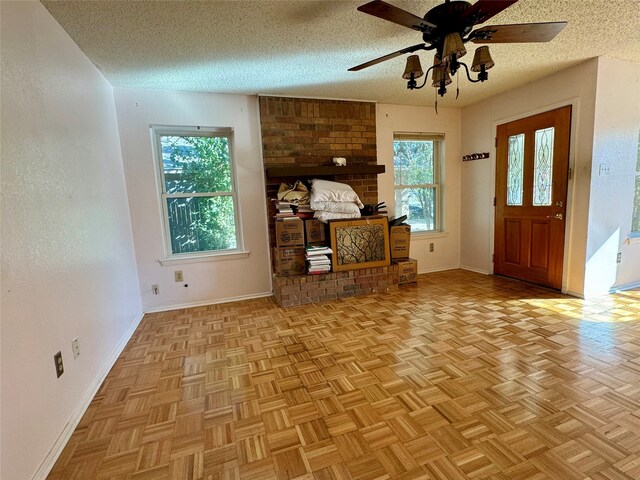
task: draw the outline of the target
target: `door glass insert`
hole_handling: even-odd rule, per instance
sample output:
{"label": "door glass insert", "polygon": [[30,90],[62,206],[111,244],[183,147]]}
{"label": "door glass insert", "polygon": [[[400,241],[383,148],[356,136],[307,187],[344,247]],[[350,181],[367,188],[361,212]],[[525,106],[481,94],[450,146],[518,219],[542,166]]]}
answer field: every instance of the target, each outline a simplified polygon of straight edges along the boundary
{"label": "door glass insert", "polygon": [[554,134],[554,127],[538,130],[535,133],[534,181],[533,188],[533,206],[549,206],[552,202],[552,176],[553,156]]}
{"label": "door glass insert", "polygon": [[508,138],[508,158],[507,181],[507,205],[518,206],[522,205],[523,195],[523,175],[524,153],[524,134],[513,135]]}

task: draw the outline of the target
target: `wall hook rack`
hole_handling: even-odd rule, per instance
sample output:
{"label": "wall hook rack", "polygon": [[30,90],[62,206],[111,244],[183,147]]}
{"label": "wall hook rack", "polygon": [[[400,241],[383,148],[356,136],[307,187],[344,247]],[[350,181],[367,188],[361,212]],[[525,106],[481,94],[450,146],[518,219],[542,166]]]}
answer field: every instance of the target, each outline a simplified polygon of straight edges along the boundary
{"label": "wall hook rack", "polygon": [[474,153],[467,155],[463,156],[462,159],[464,161],[469,161],[481,159],[489,158],[489,154],[490,153],[487,152],[483,153]]}

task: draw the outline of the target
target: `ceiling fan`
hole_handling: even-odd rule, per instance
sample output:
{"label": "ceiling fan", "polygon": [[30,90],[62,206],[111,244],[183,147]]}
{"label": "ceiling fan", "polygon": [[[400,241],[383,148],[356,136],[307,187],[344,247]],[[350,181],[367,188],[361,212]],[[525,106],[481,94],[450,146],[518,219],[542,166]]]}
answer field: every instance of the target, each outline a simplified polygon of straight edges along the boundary
{"label": "ceiling fan", "polygon": [[451,78],[461,66],[465,69],[468,80],[475,83],[488,80],[487,70],[494,66],[487,46],[482,46],[476,49],[471,71],[478,72],[478,78],[474,80],[470,76],[468,66],[458,60],[466,53],[464,43],[471,42],[477,44],[547,42],[551,40],[566,26],[568,22],[556,22],[498,25],[486,26],[473,30],[476,25],[484,23],[519,0],[479,0],[473,4],[466,1],[448,0],[428,11],[423,18],[380,0],[375,0],[358,7],[360,11],[417,31],[422,33],[423,42],[397,51],[353,67],[348,71],[358,71],[407,53],[411,53],[421,50],[435,50],[434,64],[426,73],[424,83],[418,87],[415,79],[424,75],[417,55],[409,55],[403,78],[408,80],[407,88],[412,89],[422,88],[426,83],[429,71],[433,70],[432,86],[438,88],[437,93],[443,96],[446,92],[445,86],[451,82]]}

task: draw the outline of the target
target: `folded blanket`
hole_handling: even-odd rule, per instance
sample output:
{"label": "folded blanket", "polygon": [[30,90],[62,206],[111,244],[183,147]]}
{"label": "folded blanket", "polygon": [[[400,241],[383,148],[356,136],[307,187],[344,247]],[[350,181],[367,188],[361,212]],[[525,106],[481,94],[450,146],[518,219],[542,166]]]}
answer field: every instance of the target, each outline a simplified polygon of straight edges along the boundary
{"label": "folded blanket", "polygon": [[356,193],[349,185],[342,183],[318,179],[311,180],[312,187],[311,196],[312,209],[314,202],[340,202],[355,203],[359,208],[363,208],[364,206]]}
{"label": "folded blanket", "polygon": [[357,204],[352,202],[340,202],[318,201],[314,201],[312,200],[310,205],[313,210],[319,211],[323,211],[337,213],[346,213],[350,214],[359,213],[360,210]]}
{"label": "folded blanket", "polygon": [[320,211],[316,211],[313,217],[323,223],[327,223],[329,219],[330,220],[335,219],[341,219],[358,218],[361,216],[359,211],[359,209],[357,213],[343,213]]}

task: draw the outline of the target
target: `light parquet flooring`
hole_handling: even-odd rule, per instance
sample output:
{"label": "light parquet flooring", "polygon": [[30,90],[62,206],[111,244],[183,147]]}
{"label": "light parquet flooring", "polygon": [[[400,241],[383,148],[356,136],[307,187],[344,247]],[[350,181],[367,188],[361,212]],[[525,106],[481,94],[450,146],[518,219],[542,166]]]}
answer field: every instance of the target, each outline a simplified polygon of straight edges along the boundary
{"label": "light parquet flooring", "polygon": [[597,301],[582,301],[515,281],[457,270],[420,276],[418,285],[366,296],[283,310],[270,298],[146,315],[133,337],[98,392],[48,478],[52,480],[91,479],[254,479],[496,479],[624,480],[640,479],[640,291],[625,292]]}

